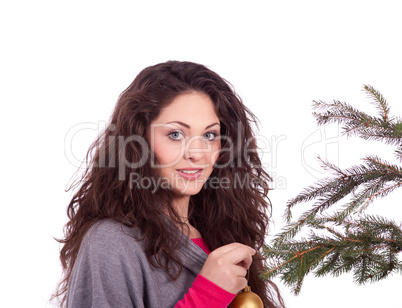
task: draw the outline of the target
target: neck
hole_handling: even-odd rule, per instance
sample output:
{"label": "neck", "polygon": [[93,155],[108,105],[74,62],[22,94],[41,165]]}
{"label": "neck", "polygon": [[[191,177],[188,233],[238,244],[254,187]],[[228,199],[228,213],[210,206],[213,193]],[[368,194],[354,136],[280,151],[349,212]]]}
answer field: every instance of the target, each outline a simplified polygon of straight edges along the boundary
{"label": "neck", "polygon": [[173,206],[180,218],[183,223],[188,222],[188,212],[190,197],[188,196],[182,196],[178,197],[175,197],[173,200]]}
{"label": "neck", "polygon": [[180,228],[180,229],[187,237],[192,238],[197,238],[201,237],[201,235],[198,230],[191,225],[188,220],[188,212],[190,197],[188,196],[181,196],[179,197],[174,198],[173,202],[173,206],[175,209],[181,220],[182,224],[177,226]]}

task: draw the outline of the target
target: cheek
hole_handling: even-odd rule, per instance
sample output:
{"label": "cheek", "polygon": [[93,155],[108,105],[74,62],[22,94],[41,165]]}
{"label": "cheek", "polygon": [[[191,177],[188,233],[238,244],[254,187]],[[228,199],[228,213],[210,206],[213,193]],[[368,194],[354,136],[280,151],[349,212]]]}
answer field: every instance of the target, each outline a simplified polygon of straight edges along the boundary
{"label": "cheek", "polygon": [[154,140],[154,144],[152,148],[158,161],[162,168],[171,166],[178,162],[181,158],[182,154],[182,148],[179,141],[172,144],[172,141],[166,141],[166,138],[160,138],[156,137]]}
{"label": "cheek", "polygon": [[211,166],[213,166],[217,160],[218,160],[221,148],[221,145],[219,141],[217,144],[212,147],[212,151],[209,154],[209,160],[211,164]]}

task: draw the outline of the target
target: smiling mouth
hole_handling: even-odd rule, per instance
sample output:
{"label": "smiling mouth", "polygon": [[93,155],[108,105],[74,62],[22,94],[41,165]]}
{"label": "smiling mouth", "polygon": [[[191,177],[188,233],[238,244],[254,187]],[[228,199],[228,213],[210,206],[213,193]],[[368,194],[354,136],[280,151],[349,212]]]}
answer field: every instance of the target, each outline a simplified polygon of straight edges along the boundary
{"label": "smiling mouth", "polygon": [[203,169],[179,169],[177,170],[181,177],[182,177],[187,180],[194,180],[200,177],[202,174]]}
{"label": "smiling mouth", "polygon": [[184,172],[183,173],[192,175],[197,173],[198,172],[202,171],[202,169],[197,169],[193,170],[179,170],[180,172]]}

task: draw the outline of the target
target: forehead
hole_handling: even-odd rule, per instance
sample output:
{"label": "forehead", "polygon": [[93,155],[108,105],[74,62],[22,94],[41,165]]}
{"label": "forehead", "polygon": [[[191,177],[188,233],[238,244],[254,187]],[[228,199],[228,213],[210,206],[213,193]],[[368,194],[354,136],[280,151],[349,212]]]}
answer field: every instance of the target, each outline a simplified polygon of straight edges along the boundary
{"label": "forehead", "polygon": [[201,122],[220,121],[215,111],[215,107],[212,101],[209,96],[203,93],[195,92],[181,94],[174,98],[170,104],[161,109],[159,116],[152,122],[161,122],[174,120],[181,121],[191,124],[195,124]]}

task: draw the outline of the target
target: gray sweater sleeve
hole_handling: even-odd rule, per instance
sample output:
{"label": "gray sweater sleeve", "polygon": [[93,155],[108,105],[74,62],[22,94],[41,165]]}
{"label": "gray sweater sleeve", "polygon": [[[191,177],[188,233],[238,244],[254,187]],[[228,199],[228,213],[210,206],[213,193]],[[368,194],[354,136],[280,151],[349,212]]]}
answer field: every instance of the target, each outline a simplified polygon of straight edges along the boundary
{"label": "gray sweater sleeve", "polygon": [[206,260],[207,255],[190,240],[183,239],[183,247],[180,251],[184,267],[180,276],[173,282],[163,269],[153,267],[147,260],[142,243],[134,238],[134,232],[138,232],[138,230],[126,227],[110,219],[96,223],[85,235],[69,280],[67,292],[67,308],[84,308],[88,307],[105,308],[113,307],[124,308],[132,307],[145,308],[173,307],[181,299],[191,286]]}
{"label": "gray sweater sleeve", "polygon": [[144,286],[141,278],[143,275],[141,264],[142,251],[139,243],[135,241],[132,237],[117,229],[118,225],[107,223],[103,223],[90,229],[84,238],[68,284],[67,306],[72,308],[79,307],[97,307],[101,308],[106,307],[145,307],[144,298],[143,294]]}

